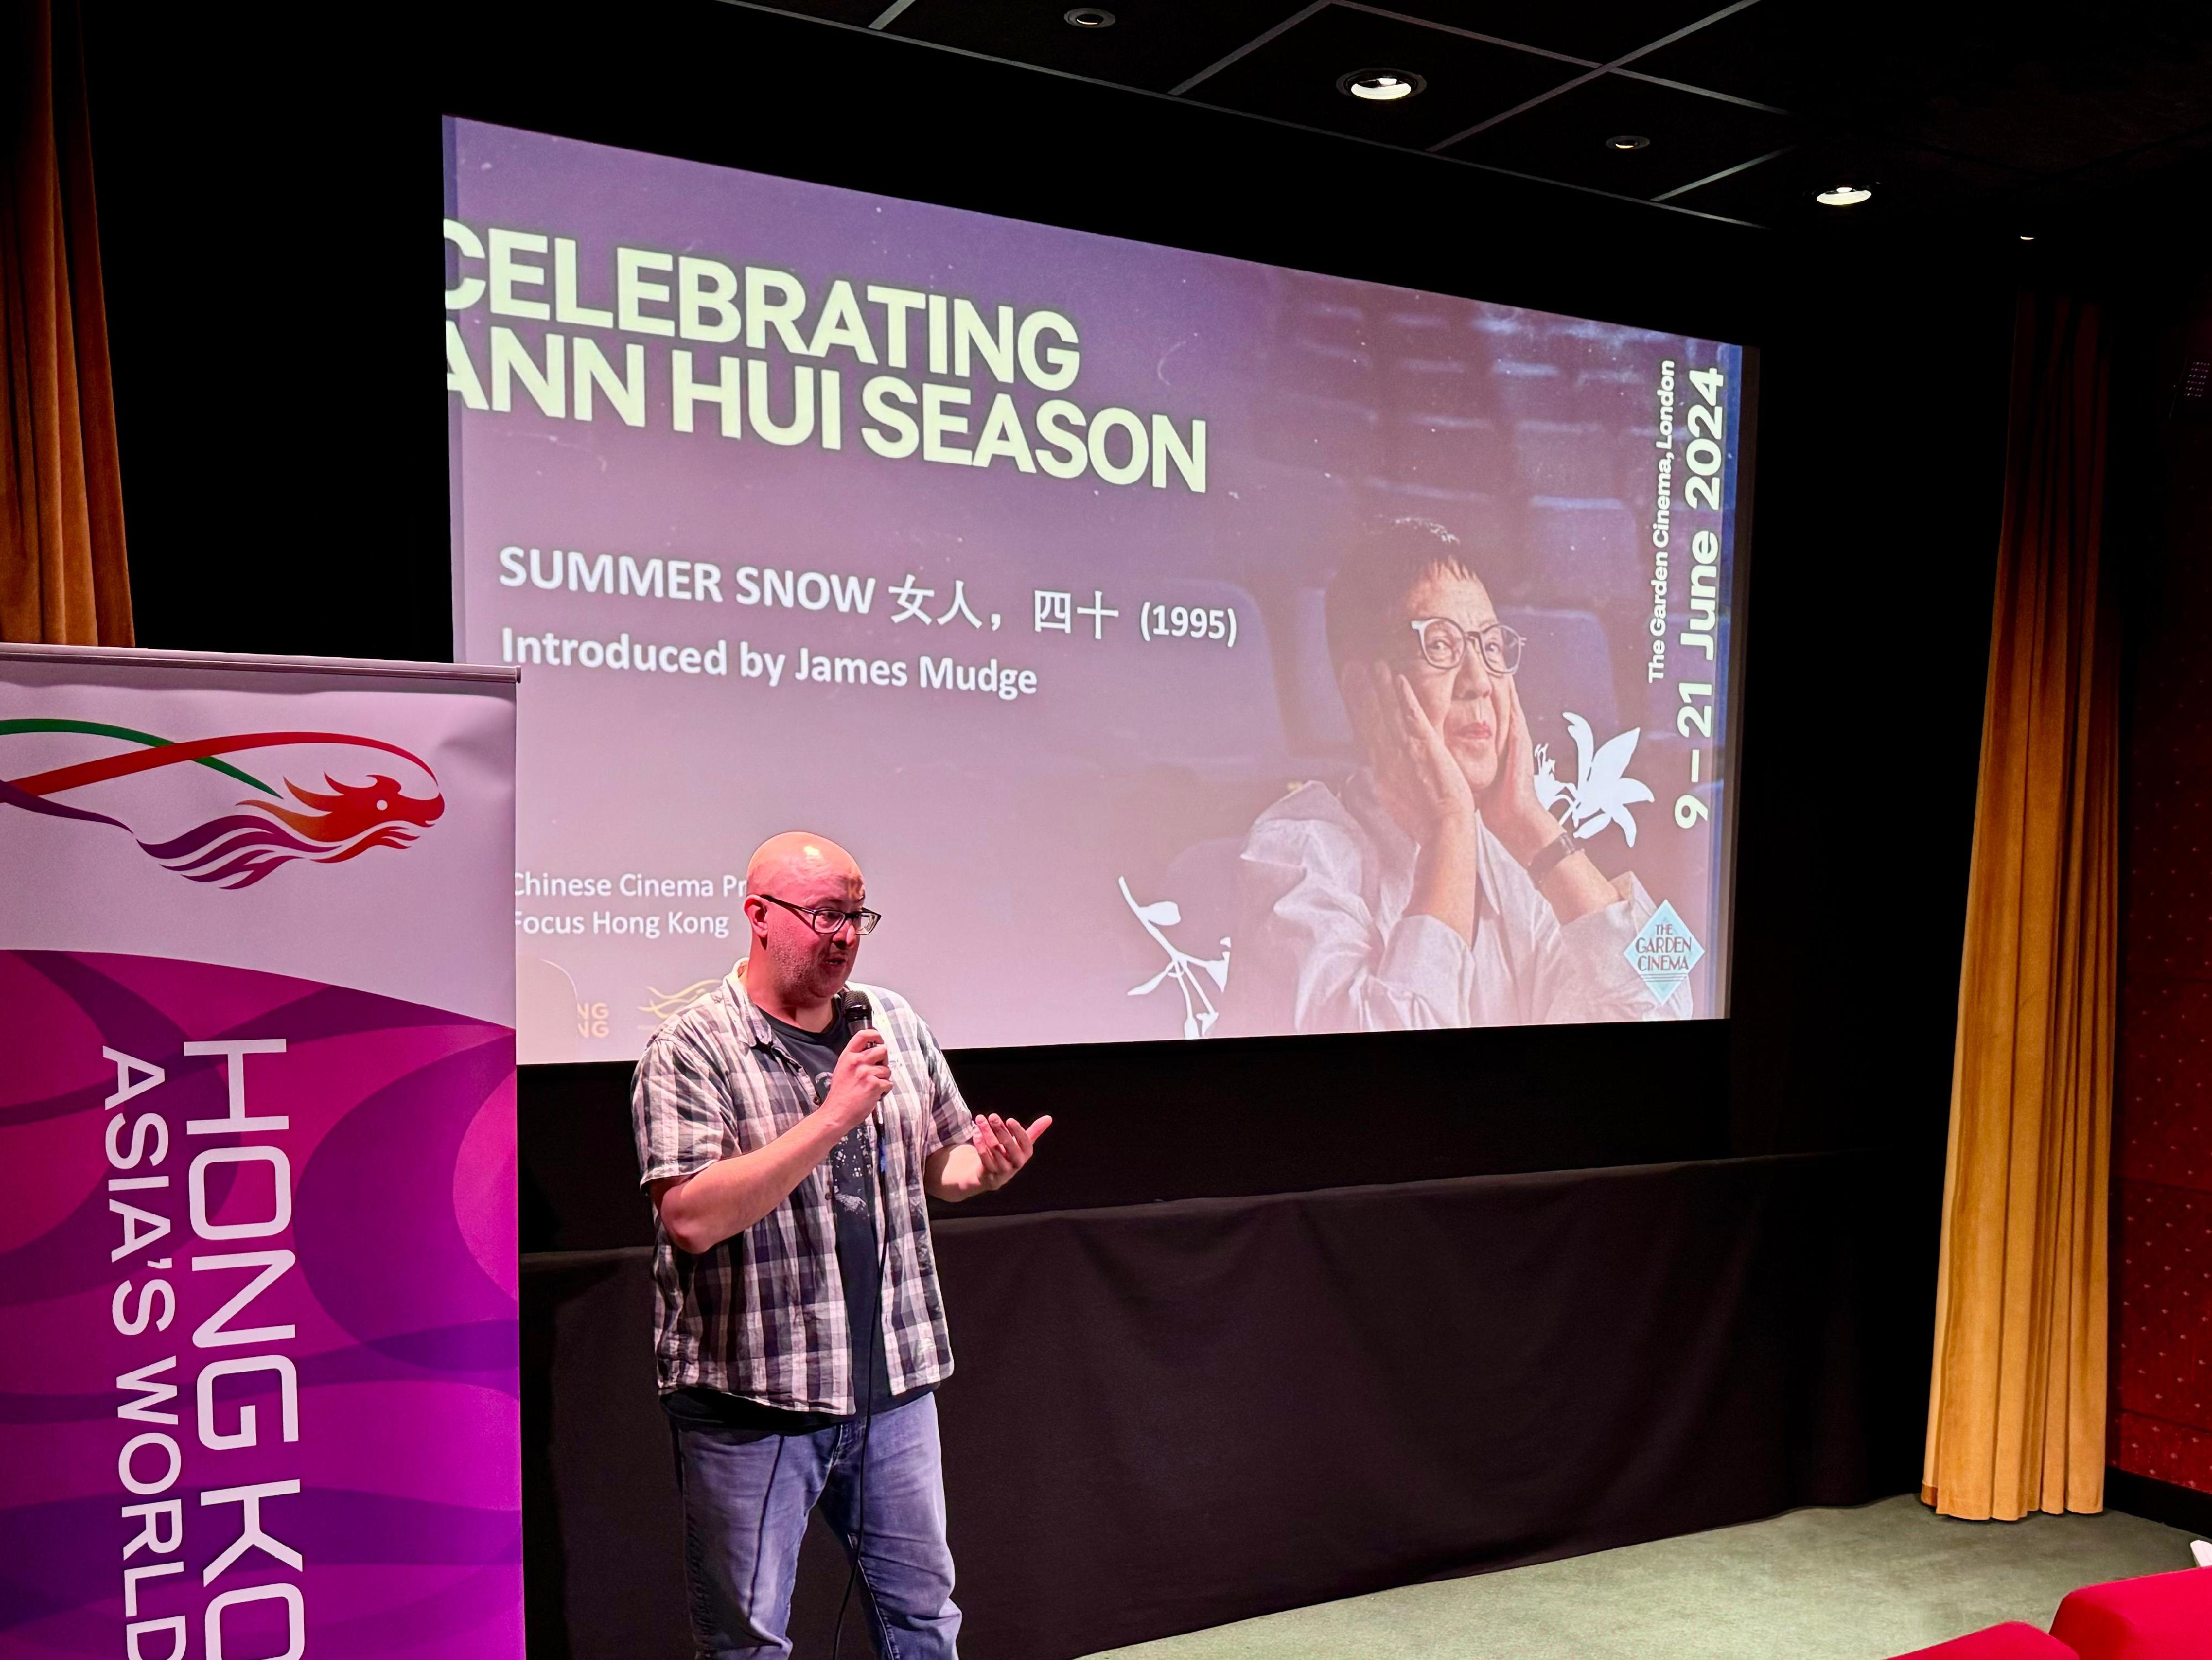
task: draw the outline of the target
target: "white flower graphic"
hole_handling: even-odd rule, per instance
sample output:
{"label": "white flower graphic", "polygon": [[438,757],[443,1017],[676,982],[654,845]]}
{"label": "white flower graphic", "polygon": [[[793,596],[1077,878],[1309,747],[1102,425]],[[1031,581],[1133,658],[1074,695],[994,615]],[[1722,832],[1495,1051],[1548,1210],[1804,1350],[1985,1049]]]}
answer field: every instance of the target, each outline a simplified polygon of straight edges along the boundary
{"label": "white flower graphic", "polygon": [[1191,970],[1200,970],[1212,981],[1215,989],[1225,989],[1231,942],[1225,936],[1219,941],[1223,954],[1217,959],[1199,958],[1180,950],[1161,931],[1182,922],[1180,907],[1171,899],[1141,904],[1135,900],[1125,878],[1117,879],[1123,898],[1145,930],[1166,953],[1169,961],[1160,971],[1129,992],[1129,996],[1146,995],[1170,979],[1182,991],[1186,1010],[1182,1035],[1188,1040],[1204,1037],[1218,1019],[1218,1012],[1201,981]]}
{"label": "white flower graphic", "polygon": [[1636,845],[1637,826],[1629,808],[1632,804],[1656,800],[1648,786],[1626,773],[1641,735],[1640,727],[1619,734],[1593,751],[1593,731],[1585,719],[1571,711],[1563,715],[1577,749],[1577,777],[1572,781],[1558,781],[1547,745],[1535,746],[1535,788],[1540,801],[1549,810],[1563,800],[1568,808],[1564,821],[1579,839],[1591,839],[1609,824],[1618,824],[1629,847]]}

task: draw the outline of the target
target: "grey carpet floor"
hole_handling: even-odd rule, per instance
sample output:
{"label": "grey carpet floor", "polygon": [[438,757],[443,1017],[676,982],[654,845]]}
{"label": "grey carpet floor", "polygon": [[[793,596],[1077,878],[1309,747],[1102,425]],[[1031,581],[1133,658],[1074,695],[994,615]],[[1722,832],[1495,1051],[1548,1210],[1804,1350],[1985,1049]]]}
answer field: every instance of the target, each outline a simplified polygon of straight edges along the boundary
{"label": "grey carpet floor", "polygon": [[1412,1586],[1109,1651],[1115,1660],[1878,1660],[2014,1618],[2047,1627],[2063,1595],[2081,1584],[2192,1566],[2187,1533],[2124,1514],[2032,1517],[2017,1524],[1948,1520],[1905,1495],[1854,1508],[1802,1510],[1762,1522],[1509,1571]]}

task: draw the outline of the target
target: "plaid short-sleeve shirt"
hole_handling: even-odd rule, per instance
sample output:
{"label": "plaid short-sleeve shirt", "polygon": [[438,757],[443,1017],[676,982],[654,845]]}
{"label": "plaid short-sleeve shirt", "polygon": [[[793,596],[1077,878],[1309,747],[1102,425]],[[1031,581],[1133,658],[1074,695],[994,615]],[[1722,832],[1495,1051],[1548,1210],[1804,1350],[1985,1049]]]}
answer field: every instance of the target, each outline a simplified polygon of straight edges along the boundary
{"label": "plaid short-sleeve shirt", "polygon": [[[750,1228],[697,1256],[676,1249],[655,1212],[656,1347],[660,1391],[696,1387],[723,1391],[784,1410],[844,1414],[854,1412],[854,1350],[837,1256],[827,1161]],[[634,1076],[632,1117],[643,1183],[691,1175],[721,1159],[760,1149],[815,1110],[811,1075],[784,1050],[734,972],[713,991],[665,1023],[650,1039]],[[893,1394],[937,1383],[951,1372],[952,1359],[932,1247],[923,1183],[925,1161],[940,1148],[972,1139],[972,1119],[933,1037],[902,997],[874,986],[855,986],[867,995],[888,1049],[893,1086],[884,1104],[882,1238],[889,1247],[884,1298],[884,1351]]]}

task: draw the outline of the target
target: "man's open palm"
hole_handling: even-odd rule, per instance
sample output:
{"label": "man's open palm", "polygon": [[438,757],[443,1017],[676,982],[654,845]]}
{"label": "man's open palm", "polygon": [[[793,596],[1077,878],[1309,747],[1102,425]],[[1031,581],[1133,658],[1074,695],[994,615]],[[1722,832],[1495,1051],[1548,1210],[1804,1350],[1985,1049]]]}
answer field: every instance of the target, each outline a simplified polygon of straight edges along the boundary
{"label": "man's open palm", "polygon": [[1049,1115],[1036,1118],[1027,1128],[1018,1122],[994,1115],[978,1115],[974,1121],[974,1144],[981,1162],[983,1187],[993,1191],[1005,1184],[1028,1163],[1035,1145],[1054,1122]]}

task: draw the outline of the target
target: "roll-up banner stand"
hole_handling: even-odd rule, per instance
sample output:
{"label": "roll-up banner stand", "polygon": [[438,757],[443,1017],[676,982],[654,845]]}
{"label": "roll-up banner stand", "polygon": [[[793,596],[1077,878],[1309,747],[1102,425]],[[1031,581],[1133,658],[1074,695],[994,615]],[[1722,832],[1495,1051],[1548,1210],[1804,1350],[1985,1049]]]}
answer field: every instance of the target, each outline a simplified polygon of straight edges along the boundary
{"label": "roll-up banner stand", "polygon": [[137,1660],[295,1660],[302,1655],[507,1660],[522,1653],[514,1162],[513,671],[0,645],[0,1656],[127,1656]]}

